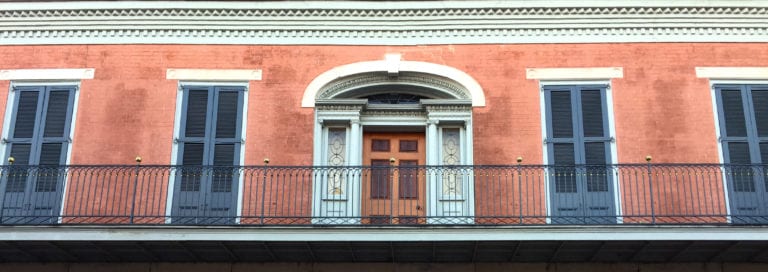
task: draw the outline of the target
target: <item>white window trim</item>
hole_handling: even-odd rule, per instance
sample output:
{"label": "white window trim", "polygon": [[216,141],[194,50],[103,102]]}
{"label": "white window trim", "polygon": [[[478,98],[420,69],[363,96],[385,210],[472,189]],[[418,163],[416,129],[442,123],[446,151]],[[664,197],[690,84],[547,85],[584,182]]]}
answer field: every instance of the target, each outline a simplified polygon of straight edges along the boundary
{"label": "white window trim", "polygon": [[[178,156],[179,144],[177,140],[180,136],[180,126],[183,106],[184,88],[186,86],[231,86],[244,88],[243,101],[243,108],[241,126],[241,145],[239,157],[240,165],[244,165],[245,153],[245,147],[247,127],[249,82],[215,82],[209,81],[205,82],[201,81],[179,81],[177,90],[175,114],[174,115],[174,125],[170,163],[172,165],[178,165]],[[168,186],[167,190],[168,194],[166,198],[165,223],[168,224],[172,223],[172,212],[175,181],[175,172],[172,171],[169,177]],[[240,217],[242,216],[243,194],[244,187],[243,180],[244,178],[242,174],[239,178],[238,188],[236,218],[236,224],[240,224]]]}
{"label": "white window trim", "polygon": [[43,81],[58,80],[71,80],[94,79],[95,68],[63,68],[61,69],[20,69],[0,70],[0,80],[39,80]]}
{"label": "white window trim", "polygon": [[262,70],[258,69],[178,69],[172,68],[166,70],[166,79],[171,80],[184,80],[207,81],[249,81],[251,80],[258,81],[262,79]]}
{"label": "white window trim", "polygon": [[[695,69],[697,78],[705,78],[719,80],[768,80],[768,67],[696,67]],[[741,81],[737,84],[745,84]]]}
{"label": "white window trim", "polygon": [[550,80],[554,80],[558,81],[563,80],[602,80],[614,78],[623,78],[623,67],[587,67],[585,68],[526,68],[526,79]]}
{"label": "white window trim", "polygon": [[[609,130],[611,139],[610,144],[611,159],[610,164],[619,164],[616,142],[615,120],[611,79],[604,79],[602,80],[540,80],[539,83],[541,130],[543,151],[542,156],[543,165],[549,165],[548,148],[545,140],[548,134],[547,128],[546,101],[544,93],[545,86],[562,85],[605,85],[606,104]],[[613,179],[614,193],[614,203],[616,209],[617,223],[622,225],[623,221],[623,212],[621,204],[621,188],[619,178]],[[547,224],[551,224],[551,206],[550,208],[551,198],[549,184],[549,175],[545,175],[544,187],[545,191]]]}

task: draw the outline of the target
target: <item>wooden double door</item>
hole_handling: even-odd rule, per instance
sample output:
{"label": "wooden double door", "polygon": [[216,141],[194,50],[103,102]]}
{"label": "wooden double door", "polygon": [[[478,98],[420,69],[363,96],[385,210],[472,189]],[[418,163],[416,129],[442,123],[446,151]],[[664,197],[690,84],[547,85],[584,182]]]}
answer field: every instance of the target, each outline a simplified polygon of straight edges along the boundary
{"label": "wooden double door", "polygon": [[425,224],[425,185],[427,172],[424,167],[426,150],[424,133],[371,133],[364,133],[363,158],[364,164],[371,166],[363,169],[362,206],[361,214],[364,224]]}

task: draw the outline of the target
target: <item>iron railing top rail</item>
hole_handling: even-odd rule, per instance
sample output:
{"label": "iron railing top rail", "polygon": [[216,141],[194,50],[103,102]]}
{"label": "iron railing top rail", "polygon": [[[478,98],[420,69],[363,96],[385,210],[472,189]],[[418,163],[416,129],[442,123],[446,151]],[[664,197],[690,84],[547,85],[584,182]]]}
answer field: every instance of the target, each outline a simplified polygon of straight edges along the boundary
{"label": "iron railing top rail", "polygon": [[[564,167],[610,167],[614,168],[619,167],[690,167],[764,167],[768,168],[768,164],[699,163],[630,163],[608,164],[520,164],[480,164],[458,165],[430,165],[396,166],[398,167],[405,168],[409,167],[414,168],[507,168],[514,167],[537,168]],[[187,167],[194,168],[223,168],[227,167],[250,168],[300,168],[304,169],[309,168],[331,168],[335,169],[342,168],[367,168],[390,167],[388,166],[354,165],[342,166],[314,165],[272,165],[268,164],[256,165],[185,165],[159,164],[138,164],[80,164],[58,165],[38,165],[8,164],[0,165],[0,168],[18,167],[61,168],[99,168],[122,167],[143,167],[166,168],[183,168]]]}

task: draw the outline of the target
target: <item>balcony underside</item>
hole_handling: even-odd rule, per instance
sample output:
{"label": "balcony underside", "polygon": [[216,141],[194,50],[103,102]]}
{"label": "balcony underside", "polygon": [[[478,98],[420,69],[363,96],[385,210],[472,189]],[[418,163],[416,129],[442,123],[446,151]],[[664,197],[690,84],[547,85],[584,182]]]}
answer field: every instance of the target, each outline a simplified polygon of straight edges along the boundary
{"label": "balcony underside", "polygon": [[401,227],[362,228],[346,227],[166,227],[44,226],[0,227],[0,262],[764,262],[768,262],[768,227],[748,227],[658,226],[654,227],[626,226],[515,227],[451,227],[435,228]]}

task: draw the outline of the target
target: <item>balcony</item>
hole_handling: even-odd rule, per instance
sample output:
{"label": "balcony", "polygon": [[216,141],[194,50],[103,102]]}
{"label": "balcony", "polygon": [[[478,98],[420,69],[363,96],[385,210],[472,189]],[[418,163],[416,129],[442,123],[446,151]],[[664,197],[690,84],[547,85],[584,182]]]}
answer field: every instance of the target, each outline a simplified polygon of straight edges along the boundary
{"label": "balcony", "polygon": [[[630,164],[602,166],[491,165],[458,166],[330,167],[268,166],[206,167],[139,165],[62,166],[58,167],[13,165],[0,168],[2,196],[1,225],[218,225],[295,226],[306,225],[372,227],[397,225],[423,227],[462,226],[604,225],[764,225],[768,223],[768,200],[766,191],[767,169],[761,165],[674,164]],[[320,199],[334,203],[341,199],[355,211],[342,215],[327,209],[319,209]],[[459,212],[451,212],[453,204]],[[343,192],[349,188],[357,192]]]}
{"label": "balcony", "polygon": [[[742,261],[768,262],[768,221],[765,165],[669,164],[633,164],[600,166],[492,165],[456,166],[301,167],[297,166],[274,166],[200,167],[156,165],[40,166],[13,165],[0,167],[1,184],[0,261],[27,262],[458,262],[683,262]],[[347,215],[340,215],[338,207],[350,208]]]}

